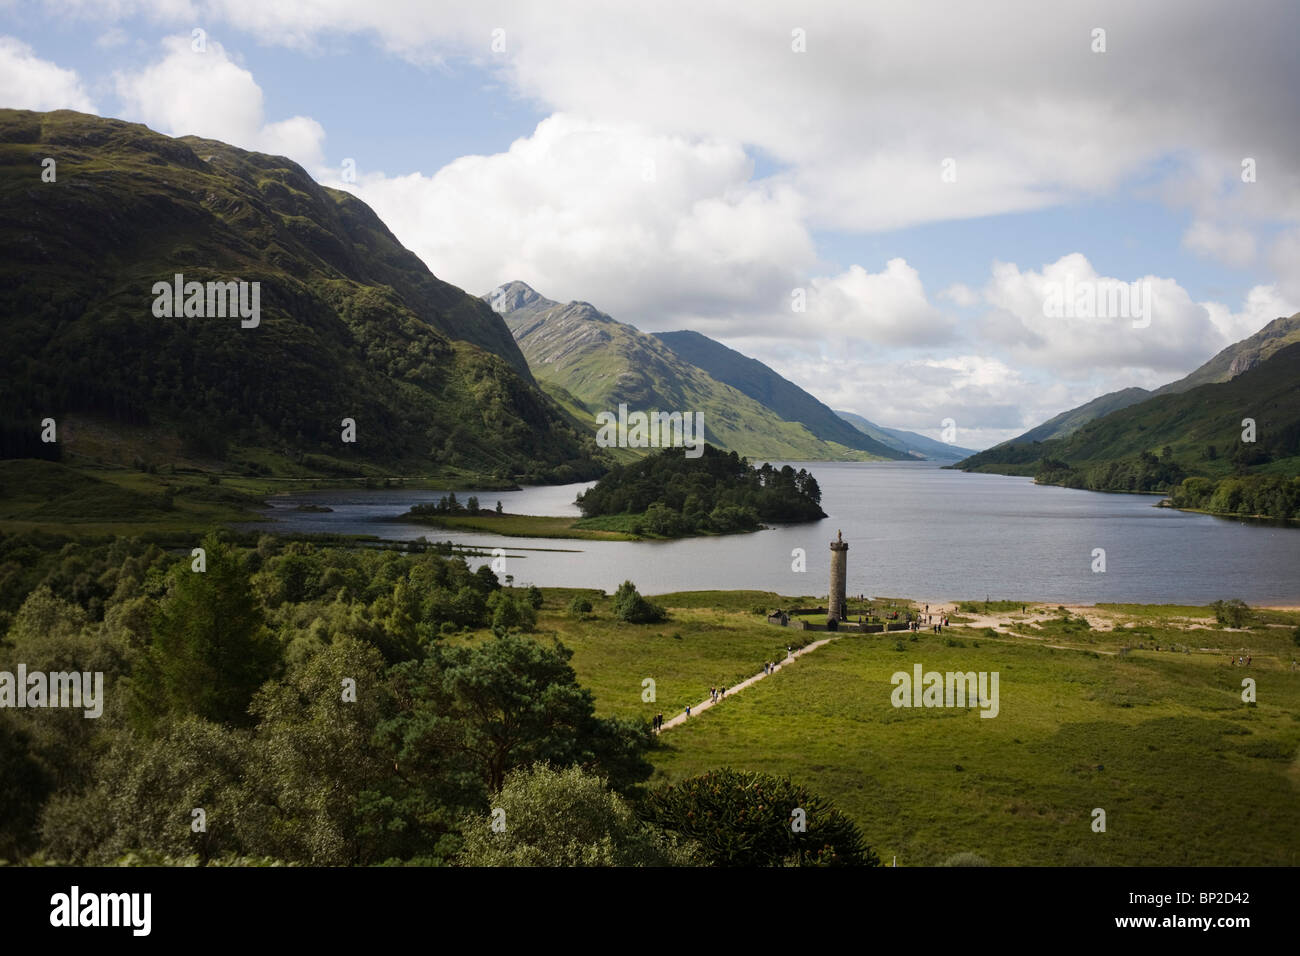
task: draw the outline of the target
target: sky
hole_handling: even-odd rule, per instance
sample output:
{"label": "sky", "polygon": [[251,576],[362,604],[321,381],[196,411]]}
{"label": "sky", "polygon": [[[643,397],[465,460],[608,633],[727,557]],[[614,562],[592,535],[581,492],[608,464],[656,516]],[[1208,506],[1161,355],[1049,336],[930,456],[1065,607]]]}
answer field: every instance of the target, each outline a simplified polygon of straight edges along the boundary
{"label": "sky", "polygon": [[518,279],[555,301],[581,300],[646,331],[692,328],[762,361],[833,407],[975,449],[990,446],[1112,389],[1166,384],[1278,317],[1300,312],[1300,68],[1300,5],[1275,0],[1100,2],[675,2],[444,3],[437,0],[0,0],[0,106],[39,110],[70,108],[143,123],[168,135],[196,134],[294,159],[322,184],[355,192],[437,276],[477,295]]}

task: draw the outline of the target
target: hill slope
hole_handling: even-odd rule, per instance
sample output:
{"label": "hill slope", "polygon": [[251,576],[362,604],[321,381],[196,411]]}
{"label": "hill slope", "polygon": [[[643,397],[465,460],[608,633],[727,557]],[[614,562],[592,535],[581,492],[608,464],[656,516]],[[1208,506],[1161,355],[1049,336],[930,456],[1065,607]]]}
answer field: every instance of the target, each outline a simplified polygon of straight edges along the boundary
{"label": "hill slope", "polygon": [[717,447],[757,459],[808,460],[876,459],[886,457],[818,437],[803,424],[783,420],[778,414],[736,388],[718,380],[681,357],[658,338],[616,320],[584,302],[557,303],[542,296],[522,282],[509,282],[482,297],[501,314],[522,349],[537,380],[565,401],[580,403],[589,415],[615,410],[624,402],[630,410],[702,412],[707,440]]}
{"label": "hill slope", "polygon": [[[1300,474],[1300,341],[1272,352],[1271,356],[1225,382],[1203,384],[1184,391],[1160,394],[1086,423],[1067,437],[998,447],[968,458],[958,465],[964,470],[1001,471],[1015,470],[1057,483],[1071,480],[1067,472],[1102,468],[1114,473],[1113,463],[1145,463],[1154,483],[1151,488],[1134,487],[1130,490],[1160,490],[1186,475],[1219,477],[1242,470],[1281,475]],[[1255,421],[1255,441],[1243,441],[1243,419]],[[1084,485],[1106,489],[1105,474]]]}
{"label": "hill slope", "polygon": [[1138,387],[1132,387],[1105,394],[1078,407],[1059,414],[1012,440],[1013,443],[1033,442],[1066,437],[1087,423],[1109,413],[1143,401],[1153,395],[1151,391]]}
{"label": "hill slope", "polygon": [[911,457],[920,457],[944,461],[955,461],[975,453],[974,450],[935,440],[911,431],[880,426],[855,413],[839,410],[835,414],[869,436]]}
{"label": "hill slope", "polygon": [[716,380],[731,386],[773,411],[783,420],[801,423],[816,437],[865,451],[886,458],[900,458],[900,449],[875,439],[842,419],[826,405],[764,364],[697,332],[683,331],[652,333],[655,337],[685,361],[703,370]]}
{"label": "hill slope", "polygon": [[[369,207],[348,193],[322,188],[293,162],[196,137],[169,138],[139,125],[77,113],[0,110],[0,308],[3,312],[0,453],[12,458],[52,452],[33,443],[36,421],[84,417],[118,431],[122,445],[133,427],[148,425],[155,438],[130,448],[130,454],[215,461],[258,470],[356,474],[364,465],[556,478],[589,477],[599,470],[594,442],[534,383],[525,359],[502,321],[483,302],[438,279],[392,235]],[[157,317],[153,285],[179,273],[188,281],[260,282],[260,324],[243,329],[238,318]],[[77,430],[60,439],[57,451],[78,455]],[[41,181],[44,157],[56,160],[56,182]],[[355,442],[342,441],[344,418],[355,420]]]}
{"label": "hill slope", "polygon": [[1009,473],[1023,473],[1027,463],[1037,461],[1042,455],[1032,447],[1035,443],[1067,438],[1088,423],[1114,412],[1160,396],[1183,393],[1203,385],[1226,382],[1256,367],[1287,346],[1300,342],[1300,312],[1293,316],[1277,318],[1255,334],[1228,347],[1186,376],[1152,391],[1135,387],[1105,394],[1078,407],[1065,411],[1017,437],[981,452],[959,466],[966,470],[998,471],[998,464],[1007,465]]}

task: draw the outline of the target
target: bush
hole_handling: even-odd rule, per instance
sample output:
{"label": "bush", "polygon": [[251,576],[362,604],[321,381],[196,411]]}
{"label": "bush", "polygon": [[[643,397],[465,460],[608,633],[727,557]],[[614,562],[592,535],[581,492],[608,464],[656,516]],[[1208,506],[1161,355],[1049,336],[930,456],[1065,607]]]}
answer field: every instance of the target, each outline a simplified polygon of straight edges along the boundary
{"label": "bush", "polygon": [[593,606],[591,602],[582,596],[575,596],[569,603],[568,610],[571,615],[577,617],[581,617],[592,612]]}
{"label": "bush", "polygon": [[535,631],[536,623],[536,612],[527,602],[504,591],[493,591],[487,601],[487,606],[492,612],[491,626],[494,633],[500,634],[515,629],[527,632]]}
{"label": "bush", "polygon": [[494,831],[492,814],[469,816],[462,825],[466,845],[457,861],[462,866],[687,866],[695,863],[694,849],[665,835],[661,830],[640,821],[626,802],[608,788],[606,781],[575,766],[560,771],[540,763],[511,774],[491,802],[498,822]]}
{"label": "bush", "polygon": [[991,865],[988,860],[972,852],[961,852],[947,858],[938,865],[944,867],[985,867]]}
{"label": "bush", "polygon": [[1227,601],[1219,600],[1214,602],[1212,606],[1215,613],[1216,620],[1219,624],[1233,628],[1239,628],[1245,626],[1250,621],[1250,607],[1240,599],[1232,599]]}
{"label": "bush", "polygon": [[639,593],[632,581],[625,581],[619,588],[614,597],[613,604],[613,611],[616,619],[630,623],[655,623],[665,620],[666,616],[664,609],[645,600]]}
{"label": "bush", "polygon": [[[716,866],[832,866],[879,866],[878,855],[866,844],[858,827],[832,804],[785,777],[722,768],[650,792],[642,809],[648,821],[700,845],[705,864]],[[795,809],[803,811],[797,819]]]}
{"label": "bush", "polygon": [[539,609],[543,606],[544,600],[543,595],[540,589],[534,585],[530,585],[527,590],[527,599],[529,604],[534,610]]}

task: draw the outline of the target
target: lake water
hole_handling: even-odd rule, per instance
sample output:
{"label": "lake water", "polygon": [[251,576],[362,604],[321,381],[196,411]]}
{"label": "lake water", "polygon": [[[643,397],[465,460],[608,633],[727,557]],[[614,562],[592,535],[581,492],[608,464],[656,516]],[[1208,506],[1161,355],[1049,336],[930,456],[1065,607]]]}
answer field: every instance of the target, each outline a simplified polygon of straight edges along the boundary
{"label": "lake water", "polygon": [[[1156,508],[1156,496],[1107,494],[1034,485],[1031,479],[946,471],[931,463],[790,463],[817,476],[828,519],[745,534],[660,542],[605,542],[518,538],[459,532],[380,519],[402,514],[414,503],[436,500],[443,492],[389,491],[325,491],[276,496],[265,531],[364,533],[396,540],[421,538],[507,551],[507,570],[518,584],[614,589],[628,578],[645,594],[698,589],[758,589],[793,595],[826,593],[830,542],[840,530],[848,544],[848,592],[940,600],[999,598],[1062,602],[1202,603],[1237,596],[1251,603],[1300,604],[1300,527],[1275,527]],[[578,515],[573,497],[589,483],[508,492],[456,489],[460,501],[475,493],[487,509],[500,500],[506,512],[546,515]],[[791,570],[796,547],[806,552],[806,573]],[[1092,571],[1096,548],[1105,549],[1105,573]],[[295,511],[298,504],[330,506],[330,514]]]}

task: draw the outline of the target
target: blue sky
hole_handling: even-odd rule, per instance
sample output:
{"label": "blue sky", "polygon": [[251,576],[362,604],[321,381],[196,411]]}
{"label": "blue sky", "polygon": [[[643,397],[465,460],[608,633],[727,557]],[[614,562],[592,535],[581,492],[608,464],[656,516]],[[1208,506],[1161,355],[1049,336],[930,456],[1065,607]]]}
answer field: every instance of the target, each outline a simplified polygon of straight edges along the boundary
{"label": "blue sky", "polygon": [[[742,10],[672,3],[650,10],[561,1],[542,13],[517,4],[378,3],[125,0],[111,7],[68,0],[0,6],[0,70],[7,107],[88,109],[177,135],[192,132],[295,158],[323,183],[356,191],[439,276],[477,294],[519,278],[553,299],[579,298],[648,330],[695,328],[761,359],[832,405],[939,438],[943,418],[957,419],[960,444],[982,448],[1115,387],[1159,385],[1189,371],[1226,345],[1300,306],[1300,180],[1294,168],[1297,68],[1277,34],[1299,24],[1294,8],[1264,1],[1253,18],[1207,2],[1069,5],[1046,17],[1035,4],[992,3],[981,10],[898,3],[887,17],[852,4],[755,4]],[[1118,315],[1055,325],[1041,314],[1046,287],[1071,282],[1149,282],[1158,305],[1147,328]],[[1241,183],[1241,158],[1257,161],[1258,181]],[[1111,48],[1095,50],[1094,24],[1106,25]],[[193,27],[207,31],[201,56],[190,47]],[[791,311],[793,290],[807,293],[806,311]],[[356,160],[357,181],[343,179],[344,158]],[[955,157],[953,182],[940,177],[944,158]]]}

